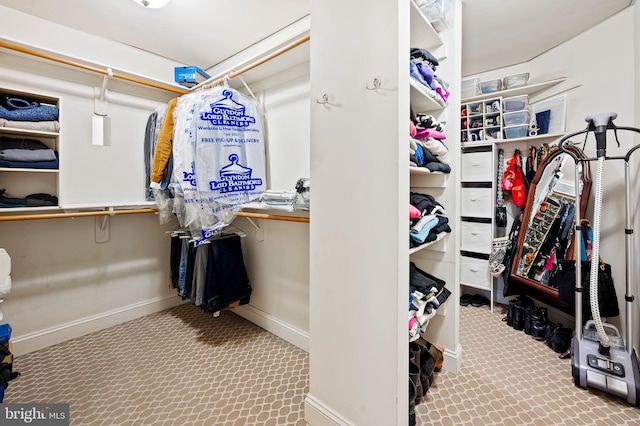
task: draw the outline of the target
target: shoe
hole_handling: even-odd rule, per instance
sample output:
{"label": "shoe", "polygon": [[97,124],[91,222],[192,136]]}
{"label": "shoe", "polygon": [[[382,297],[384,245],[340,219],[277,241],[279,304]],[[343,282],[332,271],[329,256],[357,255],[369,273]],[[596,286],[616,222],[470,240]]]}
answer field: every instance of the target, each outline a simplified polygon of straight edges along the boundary
{"label": "shoe", "polygon": [[475,307],[479,307],[490,304],[489,303],[489,299],[486,297],[482,295],[478,294],[474,294],[471,298],[471,305]]}
{"label": "shoe", "polygon": [[537,340],[545,340],[545,333],[549,323],[547,315],[547,309],[542,307],[534,309],[531,313],[531,327],[532,331],[531,335]]}
{"label": "shoe", "polygon": [[472,296],[469,294],[462,294],[460,298],[460,305],[463,306],[468,306],[471,302]]}
{"label": "shoe", "polygon": [[422,383],[420,377],[420,367],[413,362],[409,362],[409,377],[411,382],[413,382],[416,390],[415,403],[416,405],[420,402],[423,395]]}
{"label": "shoe", "polygon": [[415,383],[411,380],[409,380],[409,426],[416,426],[415,402],[417,391],[416,393],[416,388]]}
{"label": "shoe", "polygon": [[532,333],[532,325],[531,321],[532,313],[536,308],[537,307],[528,307],[524,308],[524,321],[523,330],[527,335],[531,335]]}
{"label": "shoe", "polygon": [[517,299],[513,299],[509,301],[509,305],[506,317],[506,322],[509,327],[513,327],[513,318],[515,314],[515,308],[517,303],[516,300]]}
{"label": "shoe", "polygon": [[525,309],[524,307],[517,304],[516,303],[513,318],[513,328],[516,330],[520,331],[524,329],[524,313]]}

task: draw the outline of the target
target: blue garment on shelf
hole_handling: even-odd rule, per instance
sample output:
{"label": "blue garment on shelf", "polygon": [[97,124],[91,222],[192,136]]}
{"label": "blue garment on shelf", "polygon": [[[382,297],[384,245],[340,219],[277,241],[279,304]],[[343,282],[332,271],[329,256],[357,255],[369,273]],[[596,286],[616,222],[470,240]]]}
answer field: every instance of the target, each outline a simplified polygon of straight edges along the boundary
{"label": "blue garment on shelf", "polygon": [[432,229],[439,223],[438,218],[434,217],[434,218],[426,223],[419,232],[411,231],[410,235],[413,240],[419,243],[423,243],[426,239]]}
{"label": "blue garment on shelf", "polygon": [[32,162],[20,161],[12,161],[4,160],[0,159],[0,167],[13,168],[22,168],[45,169],[59,169],[59,160],[57,152],[55,152],[56,156],[56,159],[52,161],[36,161]]}
{"label": "blue garment on shelf", "polygon": [[31,102],[18,98],[10,98],[6,100],[5,105],[0,105],[0,118],[16,121],[30,121],[34,122],[39,121],[53,121],[58,120],[59,112],[57,107],[49,105],[42,105],[37,102]]}

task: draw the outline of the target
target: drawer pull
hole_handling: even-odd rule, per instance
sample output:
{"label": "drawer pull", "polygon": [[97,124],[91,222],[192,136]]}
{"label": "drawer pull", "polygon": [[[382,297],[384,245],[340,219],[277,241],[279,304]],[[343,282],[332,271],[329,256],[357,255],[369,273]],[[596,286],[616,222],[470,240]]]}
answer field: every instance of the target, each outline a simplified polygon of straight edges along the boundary
{"label": "drawer pull", "polygon": [[474,268],[470,268],[470,271],[473,272],[479,272],[479,269]]}
{"label": "drawer pull", "polygon": [[480,162],[472,162],[471,165],[474,166],[479,166],[483,164]]}
{"label": "drawer pull", "polygon": [[472,235],[476,236],[476,235],[480,234],[478,232],[474,231],[472,231],[471,234]]}

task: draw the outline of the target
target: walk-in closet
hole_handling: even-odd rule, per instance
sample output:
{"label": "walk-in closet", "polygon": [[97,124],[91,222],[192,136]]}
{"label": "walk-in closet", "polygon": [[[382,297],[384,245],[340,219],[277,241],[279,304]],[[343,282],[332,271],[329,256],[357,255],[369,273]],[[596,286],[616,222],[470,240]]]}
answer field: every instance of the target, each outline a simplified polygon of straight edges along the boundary
{"label": "walk-in closet", "polygon": [[[568,346],[577,321],[571,306],[562,305],[552,277],[558,260],[571,260],[573,227],[560,219],[572,218],[572,174],[557,160],[559,138],[584,128],[587,115],[614,110],[618,126],[640,126],[638,4],[631,0],[544,2],[481,0],[402,0],[391,2],[289,0],[217,2],[210,0],[61,0],[55,2],[0,0],[0,404],[2,421],[55,420],[55,424],[128,425],[460,425],[639,424],[640,410],[615,395],[574,385]],[[621,329],[638,322],[638,266],[627,268],[622,254],[624,219],[624,171],[607,163],[599,255],[608,266],[622,314],[605,320]],[[596,147],[576,138],[570,147],[593,157]],[[542,189],[557,185],[564,204],[556,206]],[[584,192],[584,219],[593,221],[593,197]],[[554,247],[532,238],[545,239],[551,230],[566,237]],[[640,192],[632,187],[631,226],[640,222],[635,212]],[[586,192],[595,184],[595,164],[581,182]],[[638,328],[624,338],[632,349],[640,342]],[[639,143],[640,136],[619,136],[623,145]],[[625,292],[626,277],[631,277],[635,299]],[[636,234],[629,232],[632,249],[639,250]],[[629,160],[633,182],[638,159]],[[520,243],[510,230],[523,229]],[[513,178],[520,167],[524,180]],[[617,147],[611,135],[611,156]]]}

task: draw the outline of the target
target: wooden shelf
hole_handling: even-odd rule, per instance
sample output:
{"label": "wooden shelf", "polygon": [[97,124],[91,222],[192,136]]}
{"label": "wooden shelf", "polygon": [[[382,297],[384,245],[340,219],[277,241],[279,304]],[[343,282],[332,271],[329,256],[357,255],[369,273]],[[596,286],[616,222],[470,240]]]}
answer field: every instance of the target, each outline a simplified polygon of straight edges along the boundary
{"label": "wooden shelf", "polygon": [[7,127],[0,127],[0,134],[6,135],[27,136],[34,136],[51,138],[55,138],[59,136],[59,133],[55,132],[38,131],[34,130],[13,128]]}
{"label": "wooden shelf", "polygon": [[527,85],[511,89],[482,94],[460,100],[462,104],[498,97],[510,97],[522,95],[531,95],[542,91],[561,83],[565,81],[566,77],[555,79],[539,83]]}
{"label": "wooden shelf", "polygon": [[413,248],[408,251],[410,255],[427,248],[432,245],[442,240],[447,237],[450,234],[446,232],[442,232],[437,236],[436,240],[432,241],[429,242]]}
{"label": "wooden shelf", "polygon": [[23,172],[36,173],[59,173],[59,169],[48,169],[26,168],[20,168],[0,167],[0,172],[20,172],[25,173]]}
{"label": "wooden shelf", "polygon": [[432,91],[417,81],[412,77],[410,77],[410,97],[415,113],[423,113],[437,111],[442,111],[447,106],[444,106],[435,100],[435,96],[439,96],[436,92]]}

